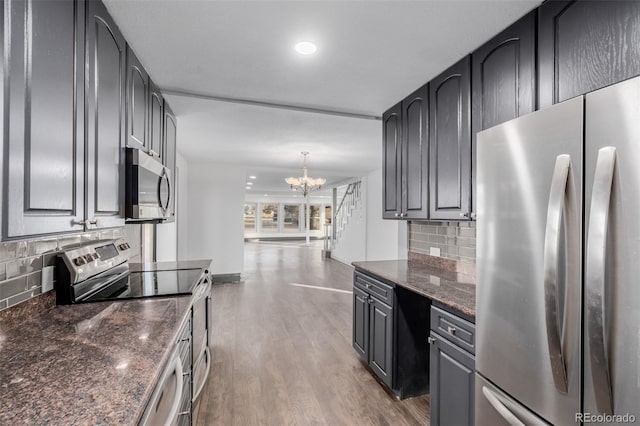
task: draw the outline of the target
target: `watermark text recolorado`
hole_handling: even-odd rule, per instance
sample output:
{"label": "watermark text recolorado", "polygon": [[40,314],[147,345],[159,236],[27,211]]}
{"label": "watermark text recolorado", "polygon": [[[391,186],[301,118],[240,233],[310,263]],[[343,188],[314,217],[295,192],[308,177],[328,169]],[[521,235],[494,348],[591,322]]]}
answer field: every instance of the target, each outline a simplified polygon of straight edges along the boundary
{"label": "watermark text recolorado", "polygon": [[625,414],[609,415],[586,413],[575,413],[575,422],[592,423],[600,423],[621,424],[628,423],[626,424],[636,423],[636,417],[632,414]]}

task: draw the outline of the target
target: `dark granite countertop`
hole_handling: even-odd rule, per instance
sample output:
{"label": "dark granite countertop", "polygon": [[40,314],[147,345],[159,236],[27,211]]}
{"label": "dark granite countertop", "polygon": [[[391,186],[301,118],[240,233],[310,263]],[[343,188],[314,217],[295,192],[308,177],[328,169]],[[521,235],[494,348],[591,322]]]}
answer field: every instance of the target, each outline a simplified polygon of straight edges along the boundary
{"label": "dark granite countertop", "polygon": [[470,317],[475,318],[476,293],[475,278],[461,273],[442,269],[413,260],[391,260],[389,261],[373,261],[353,262],[353,266],[357,269],[377,276],[416,293],[431,299],[446,307],[450,308]]}
{"label": "dark granite countertop", "polygon": [[129,267],[131,272],[148,271],[157,271],[183,269],[206,269],[210,270],[212,261],[211,259],[201,259],[199,260],[178,261],[172,262],[158,262],[136,263],[129,263]]}
{"label": "dark granite countertop", "polygon": [[20,309],[3,311],[0,317],[0,424],[23,424],[46,425],[57,424],[128,425],[137,423],[170,354],[180,326],[191,308],[191,296],[92,303],[56,307],[54,292],[49,292],[19,306]]}

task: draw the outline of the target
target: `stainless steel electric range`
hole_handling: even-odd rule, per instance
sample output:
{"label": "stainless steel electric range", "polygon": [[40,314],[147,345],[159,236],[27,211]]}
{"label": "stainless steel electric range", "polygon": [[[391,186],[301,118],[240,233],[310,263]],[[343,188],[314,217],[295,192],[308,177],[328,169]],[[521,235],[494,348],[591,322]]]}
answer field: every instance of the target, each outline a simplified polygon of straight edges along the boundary
{"label": "stainless steel electric range", "polygon": [[[174,412],[168,417],[175,418],[184,415],[183,419],[191,419],[191,408],[201,393],[208,378],[211,362],[210,350],[211,340],[211,280],[209,272],[210,261],[163,262],[159,263],[128,263],[132,252],[130,245],[125,239],[116,239],[82,243],[65,249],[58,254],[56,268],[56,299],[58,304],[73,304],[106,301],[120,301],[130,299],[192,295],[190,350],[189,362],[191,374],[179,374],[191,382],[191,386],[185,386],[180,400],[188,400],[188,410],[182,409]],[[169,377],[176,372],[167,372],[165,376]],[[182,403],[175,406],[183,407]]]}

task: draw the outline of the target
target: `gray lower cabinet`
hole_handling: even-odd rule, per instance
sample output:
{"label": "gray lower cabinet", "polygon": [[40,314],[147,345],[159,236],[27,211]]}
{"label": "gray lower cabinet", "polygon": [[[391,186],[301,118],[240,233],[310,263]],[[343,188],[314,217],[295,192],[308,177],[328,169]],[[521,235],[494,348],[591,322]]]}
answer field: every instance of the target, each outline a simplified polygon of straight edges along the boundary
{"label": "gray lower cabinet", "polygon": [[368,301],[369,305],[369,364],[371,368],[382,380],[386,384],[391,387],[393,377],[392,373],[393,343],[392,339],[393,333],[393,309],[374,297],[369,297]]}
{"label": "gray lower cabinet", "polygon": [[383,288],[388,287],[391,296],[393,292],[392,287],[368,277],[363,280],[364,276],[356,272],[353,290],[353,346],[356,351],[383,382],[392,389],[393,384],[393,308],[373,295],[371,289],[379,287]]}
{"label": "gray lower cabinet", "polygon": [[357,353],[363,358],[368,361],[369,345],[369,310],[368,299],[369,295],[355,286],[353,289],[353,346]]}
{"label": "gray lower cabinet", "polygon": [[475,343],[475,325],[451,313],[433,306],[431,313],[431,330],[429,340],[431,344],[430,361],[430,388],[431,426],[474,426],[474,417],[475,357],[474,353]]}
{"label": "gray lower cabinet", "polygon": [[430,300],[390,282],[359,270],[354,273],[353,300],[353,346],[358,355],[366,362],[372,372],[400,399],[426,394],[429,389],[429,347],[426,337],[429,331],[430,320],[429,315]]}
{"label": "gray lower cabinet", "polygon": [[1,69],[4,85],[0,86],[4,142],[2,185],[2,239],[8,239],[49,233],[84,230],[84,124],[81,113],[84,95],[84,76],[82,62],[84,55],[84,2],[71,0],[40,1],[20,0],[5,0],[0,11],[0,20],[4,28],[0,35],[4,62]]}

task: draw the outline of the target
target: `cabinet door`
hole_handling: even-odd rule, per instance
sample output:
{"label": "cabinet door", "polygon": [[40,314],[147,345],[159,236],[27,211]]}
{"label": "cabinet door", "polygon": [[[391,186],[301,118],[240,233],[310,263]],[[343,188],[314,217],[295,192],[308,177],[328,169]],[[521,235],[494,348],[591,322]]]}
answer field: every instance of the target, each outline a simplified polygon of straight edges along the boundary
{"label": "cabinet door", "polygon": [[127,72],[127,98],[126,102],[127,118],[127,146],[140,149],[146,152],[149,150],[148,143],[148,119],[149,93],[150,91],[148,74],[135,54],[128,45],[126,50]]}
{"label": "cabinet door", "polygon": [[539,9],[539,106],[544,107],[604,87],[640,74],[640,2],[634,1],[546,1]]}
{"label": "cabinet door", "polygon": [[471,168],[470,111],[470,60],[467,56],[430,82],[430,95],[429,99],[430,111],[430,158],[429,162],[430,182],[430,220],[457,220],[470,218]]}
{"label": "cabinet door", "polygon": [[164,163],[163,154],[163,107],[164,103],[163,98],[159,89],[151,80],[149,86],[149,100],[148,104],[149,110],[149,131],[148,135],[149,145],[149,154],[160,159]]}
{"label": "cabinet door", "polygon": [[428,85],[425,85],[404,100],[402,104],[402,168],[402,197],[401,211],[403,218],[412,219],[428,219],[428,111]]}
{"label": "cabinet door", "polygon": [[97,227],[120,226],[124,225],[124,177],[125,103],[125,75],[126,44],[122,35],[103,5],[101,1],[88,1],[87,6],[87,53],[86,57],[88,73],[87,78],[88,91],[87,96],[87,218],[92,221],[97,221]]}
{"label": "cabinet door", "polygon": [[435,333],[431,332],[432,343],[430,357],[430,391],[431,425],[436,426],[473,426],[474,422],[474,358],[468,353],[446,341]]}
{"label": "cabinet door", "polygon": [[472,210],[475,209],[476,139],[477,132],[481,131],[533,111],[535,107],[535,10],[509,27],[478,49],[472,55],[472,180]]}
{"label": "cabinet door", "polygon": [[369,365],[373,370],[387,386],[392,387],[392,378],[393,374],[392,370],[393,344],[393,309],[375,298],[369,297]]}
{"label": "cabinet door", "polygon": [[173,222],[175,219],[175,205],[177,186],[177,181],[176,177],[177,173],[176,163],[177,143],[177,120],[166,100],[165,99],[163,108],[164,114],[163,148],[162,151],[163,164],[170,170],[171,189],[169,207],[170,214],[169,218],[164,221],[166,222]]}
{"label": "cabinet door", "polygon": [[6,0],[1,11],[3,31],[0,37],[11,37],[2,44],[5,63],[1,70],[5,84],[0,88],[2,94],[3,132],[5,136],[3,198],[3,239],[64,231],[83,230],[82,221],[84,217],[84,175],[83,100],[84,94],[83,75],[84,3],[71,0],[36,1],[28,0]]}
{"label": "cabinet door", "polygon": [[353,290],[353,346],[356,351],[364,360],[368,362],[369,325],[369,312],[368,295],[356,287],[354,285]]}
{"label": "cabinet door", "polygon": [[383,219],[395,219],[399,218],[401,207],[401,146],[401,104],[399,103],[383,114]]}

